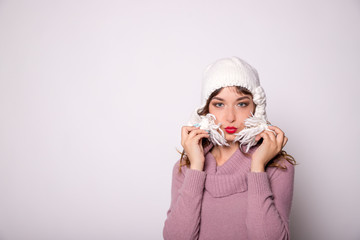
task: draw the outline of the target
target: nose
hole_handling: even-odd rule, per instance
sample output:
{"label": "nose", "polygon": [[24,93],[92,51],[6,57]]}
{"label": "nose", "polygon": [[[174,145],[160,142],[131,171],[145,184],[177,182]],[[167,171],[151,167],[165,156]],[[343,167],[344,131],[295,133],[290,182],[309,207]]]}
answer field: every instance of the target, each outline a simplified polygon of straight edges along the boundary
{"label": "nose", "polygon": [[235,109],[233,108],[228,108],[226,114],[227,121],[230,123],[234,122],[236,120],[236,116]]}

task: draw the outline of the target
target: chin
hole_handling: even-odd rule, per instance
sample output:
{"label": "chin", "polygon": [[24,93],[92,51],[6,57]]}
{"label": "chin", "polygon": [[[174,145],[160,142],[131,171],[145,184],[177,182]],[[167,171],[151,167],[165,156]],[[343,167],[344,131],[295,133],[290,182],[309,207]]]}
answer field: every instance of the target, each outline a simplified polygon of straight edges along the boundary
{"label": "chin", "polygon": [[231,134],[227,134],[226,133],[225,138],[229,144],[231,142],[235,139],[235,136]]}

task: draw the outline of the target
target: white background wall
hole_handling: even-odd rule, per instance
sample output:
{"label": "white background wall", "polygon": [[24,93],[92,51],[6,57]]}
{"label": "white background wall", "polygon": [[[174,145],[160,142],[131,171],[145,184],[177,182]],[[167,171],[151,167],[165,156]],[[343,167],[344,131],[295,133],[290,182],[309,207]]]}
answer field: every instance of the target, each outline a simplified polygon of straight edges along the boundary
{"label": "white background wall", "polygon": [[241,57],[257,69],[268,98],[268,115],[271,122],[283,129],[289,139],[286,149],[301,164],[296,167],[295,189],[291,220],[292,240],[317,240],[360,239],[359,108],[360,44],[360,4],[359,0],[255,1],[84,1],[13,1],[1,0],[0,7],[0,240],[162,239],[162,229],[170,202],[171,169],[179,155],[174,148],[181,150],[180,130],[194,108],[200,104],[201,75],[206,66],[219,58],[233,56]]}

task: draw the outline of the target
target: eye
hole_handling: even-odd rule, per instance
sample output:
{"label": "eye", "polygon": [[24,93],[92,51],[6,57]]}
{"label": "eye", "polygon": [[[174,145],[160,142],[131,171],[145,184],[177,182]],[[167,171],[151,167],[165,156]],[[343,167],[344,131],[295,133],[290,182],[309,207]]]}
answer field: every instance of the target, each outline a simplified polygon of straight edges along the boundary
{"label": "eye", "polygon": [[218,106],[224,103],[215,103],[212,105],[219,108],[220,107],[222,106]]}
{"label": "eye", "polygon": [[241,102],[237,105],[240,105],[240,107],[245,107],[249,105],[249,103],[245,102]]}

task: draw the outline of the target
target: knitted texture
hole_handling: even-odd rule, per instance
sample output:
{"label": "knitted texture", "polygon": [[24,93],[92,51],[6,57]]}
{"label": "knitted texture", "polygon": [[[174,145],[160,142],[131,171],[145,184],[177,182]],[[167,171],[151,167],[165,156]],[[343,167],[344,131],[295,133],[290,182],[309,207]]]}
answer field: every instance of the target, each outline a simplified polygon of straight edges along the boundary
{"label": "knitted texture", "polygon": [[222,87],[233,86],[242,86],[246,88],[252,92],[254,92],[257,87],[260,86],[260,83],[257,71],[242,59],[235,57],[225,58],[217,60],[215,63],[208,65],[203,74],[202,88],[202,106],[204,106],[207,100],[211,93],[217,89]]}
{"label": "knitted texture", "polygon": [[[244,155],[239,148],[223,165],[218,166],[214,157],[210,151],[214,144],[210,145],[204,149],[205,157],[204,171],[193,170],[184,166],[179,174],[179,160],[174,165],[172,178],[171,199],[170,207],[167,213],[167,217],[164,223],[163,236],[165,240],[215,240],[224,239],[228,240],[249,239],[286,240],[290,238],[289,221],[293,192],[294,172],[294,166],[283,159],[286,170],[271,167],[266,169],[266,172],[250,172],[251,158]],[[249,153],[253,153],[258,146],[250,148]]]}

